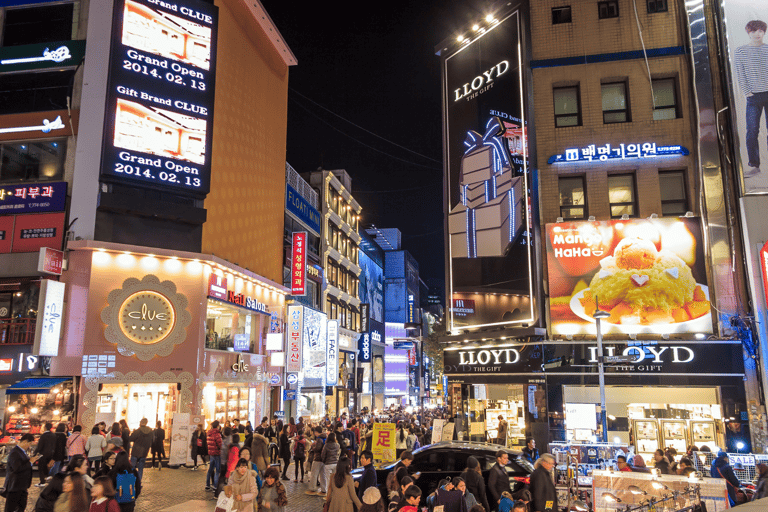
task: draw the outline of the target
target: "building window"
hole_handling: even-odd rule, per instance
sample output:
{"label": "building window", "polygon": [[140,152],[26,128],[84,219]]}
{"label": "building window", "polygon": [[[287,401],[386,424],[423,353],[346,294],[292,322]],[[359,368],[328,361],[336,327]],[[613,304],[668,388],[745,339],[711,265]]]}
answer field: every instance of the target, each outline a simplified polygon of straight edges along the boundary
{"label": "building window", "polygon": [[636,215],[636,202],[635,179],[634,174],[622,174],[618,175],[608,175],[609,199],[611,214],[611,218],[619,218],[623,215],[628,215],[631,217]]}
{"label": "building window", "polygon": [[0,182],[7,181],[15,182],[22,181],[45,181],[62,179],[66,152],[66,139],[50,140],[28,141],[0,144]]}
{"label": "building window", "polygon": [[664,79],[654,79],[652,83],[653,89],[654,110],[653,115],[653,120],[663,120],[674,119],[680,117],[678,106],[676,84],[674,78],[666,78]]}
{"label": "building window", "polygon": [[210,349],[254,353],[259,353],[260,339],[264,315],[253,313],[244,308],[233,306],[221,301],[209,299],[207,303],[206,320],[206,337],[205,348]]}
{"label": "building window", "polygon": [[581,125],[579,87],[577,86],[559,87],[553,89],[555,118],[555,123],[556,127],[562,127],[577,126]]}
{"label": "building window", "polygon": [[552,7],[552,24],[558,24],[571,23],[572,19],[571,14],[571,6]]}
{"label": "building window", "polygon": [[629,122],[630,120],[626,82],[618,82],[616,83],[610,83],[602,84],[602,102],[603,118],[604,124]]}
{"label": "building window", "polygon": [[46,6],[7,9],[5,13],[2,46],[14,46],[38,43],[65,41],[72,39],[74,4],[70,2]]}
{"label": "building window", "polygon": [[585,188],[584,177],[561,177],[559,180],[560,206],[560,216],[564,219],[585,219],[586,215]]}
{"label": "building window", "polygon": [[[7,114],[61,110],[67,109],[67,98],[71,92],[71,84],[75,73],[73,69],[52,72],[9,74],[5,74],[0,81],[0,114]],[[62,118],[67,125],[67,119]],[[48,120],[53,121],[54,117]]]}
{"label": "building window", "polygon": [[598,15],[599,19],[615,18],[619,18],[619,13],[618,0],[611,0],[607,1],[598,1]]}
{"label": "building window", "polygon": [[684,215],[688,210],[687,191],[684,171],[661,171],[659,174],[659,181],[662,209],[662,215],[667,216]]}
{"label": "building window", "polygon": [[647,0],[647,11],[650,15],[652,13],[667,12],[668,10],[667,0]]}

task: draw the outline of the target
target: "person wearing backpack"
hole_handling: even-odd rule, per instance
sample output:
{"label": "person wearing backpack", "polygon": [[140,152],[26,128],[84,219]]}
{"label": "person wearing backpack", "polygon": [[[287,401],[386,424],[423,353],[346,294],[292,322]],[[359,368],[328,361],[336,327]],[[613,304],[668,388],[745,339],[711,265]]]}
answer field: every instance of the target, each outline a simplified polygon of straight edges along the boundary
{"label": "person wearing backpack", "polygon": [[[304,474],[304,465],[306,450],[306,445],[307,443],[302,434],[299,434],[296,439],[294,445],[293,456],[295,467],[295,476],[294,480],[297,482],[303,482]],[[298,477],[299,473],[299,467],[301,467],[301,481]]]}
{"label": "person wearing backpack", "polygon": [[141,492],[141,481],[139,477],[138,471],[131,466],[129,457],[127,452],[123,451],[116,455],[114,466],[108,475],[112,481],[114,487],[116,491],[115,499],[119,506],[121,512],[133,512],[135,508],[135,502]]}

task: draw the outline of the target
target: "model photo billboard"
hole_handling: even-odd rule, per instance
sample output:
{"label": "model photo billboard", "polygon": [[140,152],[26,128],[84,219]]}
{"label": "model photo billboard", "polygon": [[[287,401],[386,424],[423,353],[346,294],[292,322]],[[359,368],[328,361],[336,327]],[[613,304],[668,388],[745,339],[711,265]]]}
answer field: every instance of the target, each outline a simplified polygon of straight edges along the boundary
{"label": "model photo billboard", "polygon": [[731,117],[734,123],[736,153],[742,180],[744,194],[768,194],[768,134],[766,130],[768,119],[768,81],[766,71],[768,64],[768,43],[765,39],[765,35],[768,30],[768,11],[764,2],[753,0],[724,0],[722,4],[724,12],[725,28],[731,72],[731,82],[734,111]]}
{"label": "model photo billboard", "polygon": [[208,193],[210,181],[218,7],[198,0],[157,1],[147,0],[117,0],[115,5],[105,124],[105,139],[102,158],[102,177],[140,187],[160,188],[182,194],[201,197]]}
{"label": "model photo billboard", "polygon": [[[449,276],[449,329],[469,328],[531,322],[534,318],[532,295],[532,254],[529,211],[528,151],[521,60],[520,13],[515,11],[490,26],[481,34],[465,42],[443,58],[444,134],[447,155],[444,181],[447,193]],[[473,303],[473,314],[456,314],[456,301]]]}
{"label": "model photo billboard", "polygon": [[546,225],[546,234],[550,305],[550,324],[554,335],[595,335],[594,315],[597,306],[611,315],[601,321],[601,332],[630,334],[711,333],[713,326],[700,218],[672,218],[563,222]]}
{"label": "model photo billboard", "polygon": [[359,277],[359,296],[362,303],[370,304],[370,318],[380,322],[384,322],[384,278],[383,269],[377,264],[363,251],[359,251],[359,265],[361,269],[361,273]]}

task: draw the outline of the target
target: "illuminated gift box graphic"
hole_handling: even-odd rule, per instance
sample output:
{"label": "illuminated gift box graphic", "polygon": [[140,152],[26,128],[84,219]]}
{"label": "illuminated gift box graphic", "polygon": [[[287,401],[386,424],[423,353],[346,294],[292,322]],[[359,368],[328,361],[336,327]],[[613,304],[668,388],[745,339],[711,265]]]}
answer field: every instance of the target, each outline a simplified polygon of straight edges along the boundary
{"label": "illuminated gift box graphic", "polygon": [[464,143],[467,149],[461,161],[460,190],[460,203],[449,213],[449,230],[452,246],[452,257],[486,257],[503,256],[507,247],[514,239],[522,224],[523,181],[521,177],[513,177],[509,155],[500,136],[504,133],[505,128],[497,117],[493,117],[487,122],[485,136],[470,130]]}

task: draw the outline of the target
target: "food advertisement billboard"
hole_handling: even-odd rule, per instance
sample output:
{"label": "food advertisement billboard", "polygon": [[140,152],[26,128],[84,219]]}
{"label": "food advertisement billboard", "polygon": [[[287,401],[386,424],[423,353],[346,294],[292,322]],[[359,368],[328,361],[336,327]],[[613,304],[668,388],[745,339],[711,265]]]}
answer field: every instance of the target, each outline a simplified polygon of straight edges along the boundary
{"label": "food advertisement billboard", "polygon": [[[532,264],[528,163],[529,159],[521,62],[521,17],[517,10],[490,23],[482,32],[460,44],[443,58],[444,135],[447,154],[445,176],[448,234],[447,240],[448,270],[449,330],[530,323],[534,319]],[[472,314],[456,314],[455,301],[473,302],[475,308]]]}
{"label": "food advertisement billboard", "polygon": [[102,165],[102,177],[136,186],[163,189],[186,195],[201,197],[208,193],[210,178],[218,7],[198,0],[157,1],[147,0],[117,0],[115,5]]}
{"label": "food advertisement billboard", "polygon": [[765,35],[768,30],[768,11],[764,2],[753,0],[723,0],[722,7],[724,12],[725,26],[731,75],[733,105],[734,109],[731,118],[734,124],[735,146],[738,164],[741,174],[744,194],[768,194],[768,147],[765,129],[768,118],[768,82],[765,78],[765,68],[768,63],[768,46]]}
{"label": "food advertisement billboard", "polygon": [[550,324],[554,335],[595,335],[594,317],[595,304],[611,315],[601,321],[601,332],[633,334],[711,333],[713,326],[700,218],[671,218],[567,222],[546,225],[547,257],[550,303]]}

